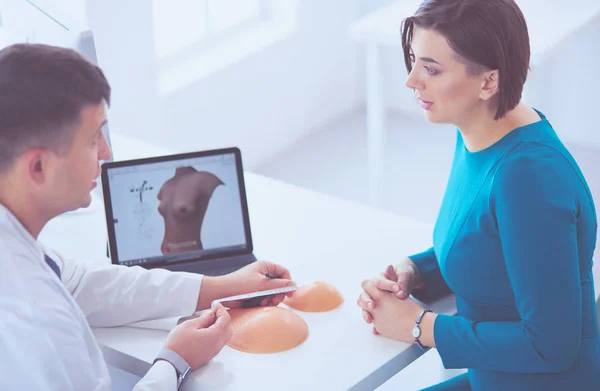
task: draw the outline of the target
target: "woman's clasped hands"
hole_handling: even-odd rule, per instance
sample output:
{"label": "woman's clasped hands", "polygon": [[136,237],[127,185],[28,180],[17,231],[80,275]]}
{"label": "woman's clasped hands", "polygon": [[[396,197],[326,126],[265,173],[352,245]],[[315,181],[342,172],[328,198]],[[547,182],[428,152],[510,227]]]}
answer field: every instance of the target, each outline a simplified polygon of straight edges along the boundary
{"label": "woman's clasped hands", "polygon": [[373,333],[404,342],[415,342],[412,332],[417,318],[423,309],[417,302],[410,297],[412,291],[423,287],[423,282],[415,265],[408,257],[395,266],[391,265],[379,276],[362,281],[363,292],[359,296],[357,303],[362,310],[364,320],[369,324],[373,324]]}

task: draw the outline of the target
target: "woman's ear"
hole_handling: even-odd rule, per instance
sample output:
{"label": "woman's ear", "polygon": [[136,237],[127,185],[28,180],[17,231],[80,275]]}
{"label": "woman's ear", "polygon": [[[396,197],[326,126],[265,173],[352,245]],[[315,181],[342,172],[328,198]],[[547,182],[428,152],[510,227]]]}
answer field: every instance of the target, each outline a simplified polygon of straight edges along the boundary
{"label": "woman's ear", "polygon": [[487,101],[496,95],[499,90],[499,74],[498,70],[492,70],[490,71],[484,72],[483,76],[484,76],[480,93],[480,98]]}

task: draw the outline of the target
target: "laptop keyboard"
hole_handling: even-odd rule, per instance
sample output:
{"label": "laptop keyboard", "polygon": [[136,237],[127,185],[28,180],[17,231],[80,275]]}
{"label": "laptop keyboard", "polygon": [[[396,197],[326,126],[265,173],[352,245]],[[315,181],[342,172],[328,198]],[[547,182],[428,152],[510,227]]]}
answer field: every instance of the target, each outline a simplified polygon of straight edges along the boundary
{"label": "laptop keyboard", "polygon": [[229,267],[217,269],[213,269],[202,273],[203,275],[212,276],[218,276],[228,274],[237,270],[241,267],[238,266],[236,267]]}
{"label": "laptop keyboard", "polygon": [[180,271],[197,273],[209,276],[217,276],[227,274],[235,271],[251,263],[257,259],[251,255],[244,255],[240,256],[235,256],[206,261],[201,261],[170,265],[166,268],[173,271]]}

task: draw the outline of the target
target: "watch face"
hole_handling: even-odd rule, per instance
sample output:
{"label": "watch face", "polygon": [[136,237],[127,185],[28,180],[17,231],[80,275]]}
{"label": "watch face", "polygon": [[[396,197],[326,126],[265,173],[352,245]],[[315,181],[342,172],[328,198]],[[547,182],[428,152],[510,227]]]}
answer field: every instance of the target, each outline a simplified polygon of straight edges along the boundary
{"label": "watch face", "polygon": [[415,339],[420,337],[421,331],[419,327],[419,326],[415,325],[412,330],[412,334]]}

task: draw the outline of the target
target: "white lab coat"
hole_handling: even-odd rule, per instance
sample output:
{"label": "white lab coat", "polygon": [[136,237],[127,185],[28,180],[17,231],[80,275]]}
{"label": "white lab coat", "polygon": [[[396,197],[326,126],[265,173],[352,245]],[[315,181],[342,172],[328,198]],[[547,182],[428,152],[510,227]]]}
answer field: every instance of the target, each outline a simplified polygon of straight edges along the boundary
{"label": "white lab coat", "polygon": [[[45,248],[31,236],[10,211],[0,204],[0,389],[5,390],[67,390],[86,391],[111,389],[110,378],[103,356],[90,327],[119,326],[141,321],[189,315],[195,312],[202,276],[193,274],[168,272],[164,270],[146,270],[140,267],[127,267],[94,262],[75,262],[65,259]],[[158,361],[135,387],[136,391],[175,390],[177,381],[174,368],[166,362]],[[44,252],[55,260],[61,270],[61,282],[45,262]]]}

